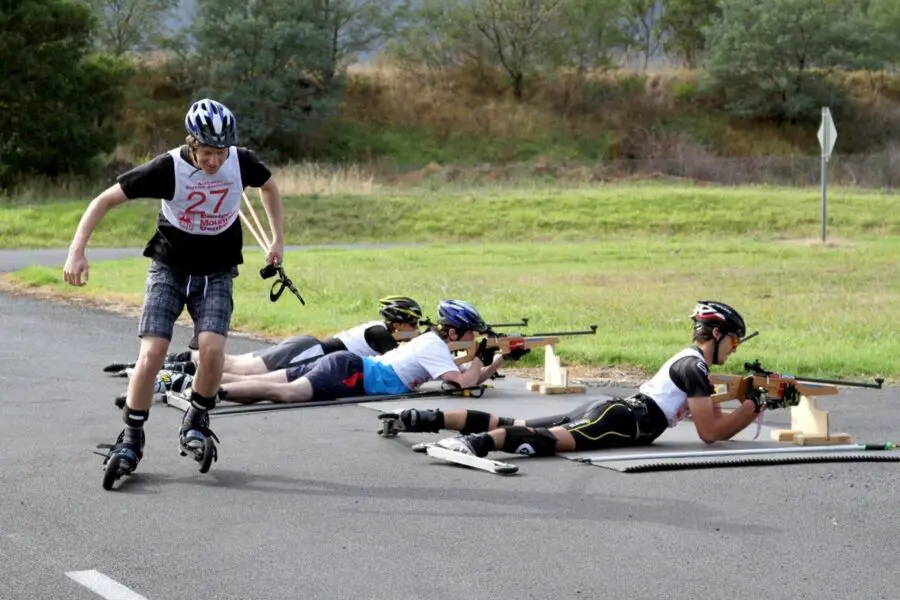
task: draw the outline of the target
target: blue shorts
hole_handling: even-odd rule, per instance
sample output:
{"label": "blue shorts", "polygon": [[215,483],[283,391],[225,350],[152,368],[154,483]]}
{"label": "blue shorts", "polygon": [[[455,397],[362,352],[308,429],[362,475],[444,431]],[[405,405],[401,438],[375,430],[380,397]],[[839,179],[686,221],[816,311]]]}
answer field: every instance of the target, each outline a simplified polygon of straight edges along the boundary
{"label": "blue shorts", "polygon": [[286,369],[287,382],[291,382],[302,377],[309,379],[313,392],[312,400],[325,400],[356,396],[365,396],[365,390],[363,380],[363,359],[349,351],[339,351],[324,356],[313,362],[294,366]]}

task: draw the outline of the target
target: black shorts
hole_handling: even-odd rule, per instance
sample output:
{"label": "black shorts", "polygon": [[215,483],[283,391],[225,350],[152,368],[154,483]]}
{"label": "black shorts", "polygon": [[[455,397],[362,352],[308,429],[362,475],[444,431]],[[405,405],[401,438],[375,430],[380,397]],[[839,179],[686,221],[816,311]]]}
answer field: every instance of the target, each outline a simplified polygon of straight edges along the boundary
{"label": "black shorts", "polygon": [[616,398],[592,401],[581,405],[568,413],[526,420],[526,425],[533,428],[538,427],[550,428],[559,426],[564,428],[574,437],[577,451],[592,450],[628,446],[649,445],[667,429],[668,422],[663,412],[651,398],[641,395],[637,395],[627,398]]}
{"label": "black shorts", "polygon": [[305,377],[309,380],[313,390],[312,400],[325,400],[366,395],[363,383],[363,362],[362,358],[348,351],[339,351],[324,356],[313,362],[291,367],[286,370],[287,381],[291,382],[301,377]]}

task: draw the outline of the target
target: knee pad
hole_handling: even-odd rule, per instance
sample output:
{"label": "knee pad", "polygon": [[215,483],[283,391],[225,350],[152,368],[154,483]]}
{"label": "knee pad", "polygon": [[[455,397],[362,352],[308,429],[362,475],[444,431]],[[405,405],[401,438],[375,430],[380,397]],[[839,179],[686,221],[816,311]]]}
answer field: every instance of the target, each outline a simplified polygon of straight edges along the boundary
{"label": "knee pad", "polygon": [[460,433],[465,435],[473,433],[480,433],[488,431],[490,427],[490,422],[491,414],[486,412],[474,410],[467,410],[465,424]]}
{"label": "knee pad", "polygon": [[400,414],[400,419],[407,431],[412,432],[421,432],[436,433],[444,428],[444,416],[441,410],[421,409],[404,409]]}
{"label": "knee pad", "polygon": [[508,453],[535,456],[550,456],[555,454],[558,440],[547,428],[538,428],[532,429],[521,426],[505,427],[506,435],[502,450]]}
{"label": "knee pad", "polygon": [[123,412],[123,420],[128,427],[137,428],[142,428],[144,424],[149,418],[149,410],[135,410],[125,405]]}

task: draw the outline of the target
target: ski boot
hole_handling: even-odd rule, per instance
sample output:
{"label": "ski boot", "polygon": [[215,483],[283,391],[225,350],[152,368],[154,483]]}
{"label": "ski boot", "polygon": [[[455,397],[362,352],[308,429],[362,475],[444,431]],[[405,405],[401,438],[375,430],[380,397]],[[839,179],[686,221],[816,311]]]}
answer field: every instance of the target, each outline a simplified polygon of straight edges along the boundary
{"label": "ski boot", "polygon": [[[219,440],[209,427],[210,420],[208,410],[196,411],[192,408],[186,412],[181,426],[180,433],[179,451],[181,456],[192,456],[200,465],[200,473],[207,473],[210,469],[213,461],[217,461],[217,449],[216,444]],[[191,414],[196,415],[188,419]]]}
{"label": "ski boot", "polygon": [[97,448],[107,449],[106,453],[94,451],[94,453],[104,457],[104,474],[102,485],[105,490],[111,490],[115,482],[124,476],[132,473],[137,467],[142,458],[145,439],[143,429],[141,433],[141,442],[140,447],[124,443],[125,430],[121,431],[114,444],[99,444]]}
{"label": "ski boot", "polygon": [[440,410],[429,410],[405,409],[399,413],[389,412],[379,414],[378,418],[382,421],[382,428],[376,432],[383,437],[395,437],[399,432],[436,433],[440,431],[443,420],[443,415]]}

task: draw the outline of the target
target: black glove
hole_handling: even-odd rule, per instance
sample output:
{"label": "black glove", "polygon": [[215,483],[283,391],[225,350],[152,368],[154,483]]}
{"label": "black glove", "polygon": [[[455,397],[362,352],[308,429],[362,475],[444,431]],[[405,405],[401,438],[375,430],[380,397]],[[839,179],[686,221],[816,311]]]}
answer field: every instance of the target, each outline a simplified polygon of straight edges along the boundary
{"label": "black glove", "polygon": [[508,360],[517,361],[523,356],[530,353],[530,349],[520,348],[514,348],[507,353],[503,355],[504,360]]}
{"label": "black glove", "polygon": [[783,383],[779,385],[778,398],[768,399],[766,407],[770,409],[777,409],[795,406],[799,403],[801,396],[795,385]]}
{"label": "black glove", "polygon": [[754,406],[754,412],[759,414],[764,407],[768,407],[768,404],[765,398],[764,392],[754,388],[749,390],[746,397],[741,402],[752,402]]}
{"label": "black glove", "polygon": [[497,350],[496,348],[487,348],[487,338],[482,338],[476,351],[476,356],[482,363],[485,366],[492,364],[494,356]]}

